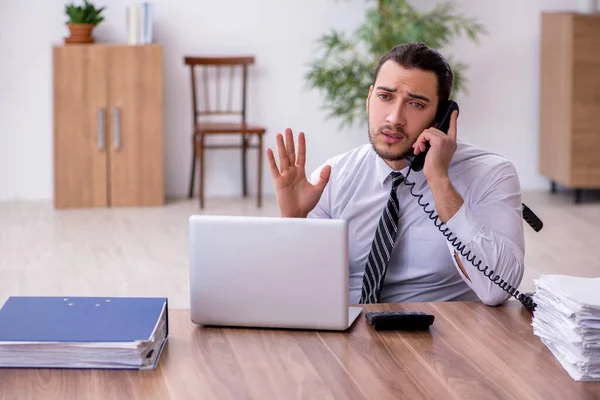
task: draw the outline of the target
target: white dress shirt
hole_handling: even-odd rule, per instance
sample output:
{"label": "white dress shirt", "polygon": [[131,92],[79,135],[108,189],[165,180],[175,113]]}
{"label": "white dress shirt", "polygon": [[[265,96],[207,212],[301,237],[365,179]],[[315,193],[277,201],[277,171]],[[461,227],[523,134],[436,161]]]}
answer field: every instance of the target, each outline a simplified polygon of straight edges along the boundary
{"label": "white dress shirt", "polygon": [[[445,225],[465,248],[463,252],[471,251],[482,269],[488,265],[487,275],[491,270],[515,288],[520,284],[524,269],[524,239],[520,183],[514,166],[503,157],[481,150],[458,139],[457,148],[449,168],[449,177],[454,187],[464,200],[462,207]],[[410,187],[402,182],[397,189],[400,211],[399,226],[385,278],[380,301],[386,303],[395,302],[480,300],[489,305],[498,305],[511,296],[495,284],[463,256],[459,256],[469,278],[462,273],[453,256],[455,248],[444,236],[410,193]],[[349,227],[349,299],[351,304],[359,304],[365,267],[379,221],[388,199],[391,188],[391,169],[375,152],[370,143],[330,159],[311,174],[309,181],[317,183],[322,166],[328,163],[332,167],[330,179],[317,205],[309,214],[308,218],[330,218],[347,220]],[[421,203],[429,203],[426,210],[433,210],[437,213],[431,192],[422,171],[418,172],[411,171],[407,179],[415,184],[413,194],[424,194]],[[400,171],[406,177],[407,167]]]}

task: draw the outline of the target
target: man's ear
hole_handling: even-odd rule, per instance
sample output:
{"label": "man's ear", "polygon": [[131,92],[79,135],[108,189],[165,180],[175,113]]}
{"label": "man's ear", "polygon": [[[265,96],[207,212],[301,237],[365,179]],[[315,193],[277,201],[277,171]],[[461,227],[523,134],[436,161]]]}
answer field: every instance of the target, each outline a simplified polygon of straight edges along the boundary
{"label": "man's ear", "polygon": [[366,108],[367,114],[369,111],[369,103],[373,88],[373,85],[370,85],[369,91],[368,95],[366,99]]}

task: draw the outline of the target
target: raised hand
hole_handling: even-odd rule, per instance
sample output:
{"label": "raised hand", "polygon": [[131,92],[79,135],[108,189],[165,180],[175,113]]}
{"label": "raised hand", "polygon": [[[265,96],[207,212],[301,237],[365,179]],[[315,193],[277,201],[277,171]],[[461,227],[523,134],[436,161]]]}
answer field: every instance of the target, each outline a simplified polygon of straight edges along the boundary
{"label": "raised hand", "polygon": [[314,185],[308,181],[305,170],[306,154],[306,145],[304,132],[300,132],[298,136],[298,154],[296,155],[292,130],[288,127],[285,131],[285,142],[282,134],[278,132],[276,139],[279,158],[279,167],[277,166],[273,152],[270,148],[265,149],[272,177],[274,181],[278,203],[282,217],[296,217],[305,218],[318,202],[330,177],[331,167],[326,165],[321,171],[319,181]]}

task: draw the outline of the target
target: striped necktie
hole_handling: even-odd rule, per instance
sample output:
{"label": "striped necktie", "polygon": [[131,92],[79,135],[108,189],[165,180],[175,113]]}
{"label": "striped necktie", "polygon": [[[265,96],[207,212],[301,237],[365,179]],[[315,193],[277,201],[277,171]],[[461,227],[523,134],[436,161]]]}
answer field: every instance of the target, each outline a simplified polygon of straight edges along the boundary
{"label": "striped necktie", "polygon": [[365,269],[360,304],[374,303],[378,304],[385,276],[387,267],[393,248],[398,227],[399,213],[399,202],[396,194],[396,190],[399,184],[404,180],[404,176],[399,172],[391,172],[392,187],[387,204],[383,212],[379,222]]}

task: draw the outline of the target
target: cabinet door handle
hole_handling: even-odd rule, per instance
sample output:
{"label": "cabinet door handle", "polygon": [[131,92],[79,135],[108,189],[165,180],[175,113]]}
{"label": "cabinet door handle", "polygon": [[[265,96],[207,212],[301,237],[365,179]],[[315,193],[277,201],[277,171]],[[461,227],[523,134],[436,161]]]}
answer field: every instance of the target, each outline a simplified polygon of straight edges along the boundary
{"label": "cabinet door handle", "polygon": [[115,106],[113,115],[114,131],[114,148],[118,150],[119,149],[120,149],[121,144],[120,123],[120,110],[117,106],[116,108]]}
{"label": "cabinet door handle", "polygon": [[100,151],[104,150],[105,143],[105,139],[104,116],[104,109],[105,108],[101,107],[98,109],[97,118],[97,146]]}

